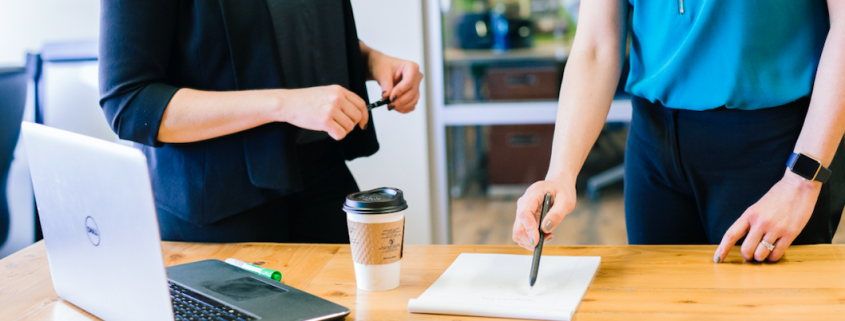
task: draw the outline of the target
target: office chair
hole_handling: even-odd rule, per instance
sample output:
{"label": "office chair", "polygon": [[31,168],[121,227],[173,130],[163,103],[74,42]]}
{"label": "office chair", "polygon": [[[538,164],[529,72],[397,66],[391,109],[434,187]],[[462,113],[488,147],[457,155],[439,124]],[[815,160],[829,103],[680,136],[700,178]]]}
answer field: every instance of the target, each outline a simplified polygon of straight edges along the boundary
{"label": "office chair", "polygon": [[9,232],[10,213],[7,204],[6,188],[8,176],[13,157],[13,153],[18,140],[25,106],[27,86],[27,74],[25,68],[0,68],[0,245],[4,244]]}

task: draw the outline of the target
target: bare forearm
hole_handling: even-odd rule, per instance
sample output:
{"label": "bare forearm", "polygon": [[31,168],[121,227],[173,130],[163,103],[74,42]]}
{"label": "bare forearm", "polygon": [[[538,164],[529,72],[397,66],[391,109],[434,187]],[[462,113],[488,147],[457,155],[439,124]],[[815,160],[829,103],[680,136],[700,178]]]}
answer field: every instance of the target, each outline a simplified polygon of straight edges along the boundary
{"label": "bare forearm", "polygon": [[554,142],[551,161],[547,179],[561,179],[573,183],[595,141],[604,125],[620,74],[620,64],[600,60],[596,57],[580,57],[568,64],[562,85],[554,135]]}
{"label": "bare forearm", "polygon": [[845,91],[841,90],[845,87],[845,20],[832,22],[819,64],[810,105],[802,130],[795,148],[795,152],[801,152],[819,159],[824,166],[829,166],[845,132]]}
{"label": "bare forearm", "polygon": [[202,91],[190,89],[181,89],[173,96],[164,113],[158,136],[158,140],[165,143],[184,143],[200,141],[218,137],[242,131],[278,120],[278,95],[269,90],[221,92]]}
{"label": "bare forearm", "polygon": [[379,58],[378,56],[383,54],[377,50],[373,49],[361,41],[359,39],[359,44],[362,55],[362,63],[365,68],[366,72],[366,80],[376,80],[372,73],[373,68],[372,63]]}
{"label": "bare forearm", "polygon": [[620,76],[625,47],[627,7],[627,3],[609,2],[597,4],[581,8],[582,21],[602,21],[583,26],[579,23],[579,28],[563,78],[556,123],[552,155],[547,180],[560,180],[574,185],[576,177],[604,125]]}

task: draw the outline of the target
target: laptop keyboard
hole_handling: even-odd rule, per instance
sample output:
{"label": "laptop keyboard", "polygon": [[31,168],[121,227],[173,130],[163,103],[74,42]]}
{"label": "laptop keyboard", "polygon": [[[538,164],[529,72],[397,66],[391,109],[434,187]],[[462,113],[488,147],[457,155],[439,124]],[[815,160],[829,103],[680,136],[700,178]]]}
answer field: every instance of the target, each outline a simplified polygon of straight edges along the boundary
{"label": "laptop keyboard", "polygon": [[232,307],[222,304],[203,295],[180,286],[168,281],[176,321],[248,321],[257,319],[246,314]]}

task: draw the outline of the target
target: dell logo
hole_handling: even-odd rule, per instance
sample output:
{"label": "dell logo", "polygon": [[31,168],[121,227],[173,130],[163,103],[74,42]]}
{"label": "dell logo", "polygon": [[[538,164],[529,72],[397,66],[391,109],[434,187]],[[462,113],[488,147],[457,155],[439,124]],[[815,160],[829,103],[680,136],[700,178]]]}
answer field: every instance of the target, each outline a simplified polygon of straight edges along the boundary
{"label": "dell logo", "polygon": [[96,223],[92,217],[88,216],[86,219],[86,232],[90,242],[95,246],[98,246],[100,242],[100,236],[98,227]]}

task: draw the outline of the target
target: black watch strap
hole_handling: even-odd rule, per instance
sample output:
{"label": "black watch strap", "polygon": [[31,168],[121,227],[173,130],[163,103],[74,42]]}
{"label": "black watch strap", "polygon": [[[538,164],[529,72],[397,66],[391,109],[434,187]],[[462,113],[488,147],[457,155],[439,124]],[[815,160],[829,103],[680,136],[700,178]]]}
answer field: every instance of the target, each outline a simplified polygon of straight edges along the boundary
{"label": "black watch strap", "polygon": [[814,158],[802,153],[792,153],[789,158],[786,165],[791,171],[807,180],[818,181],[824,183],[828,180],[832,172],[831,170],[822,166],[820,162]]}
{"label": "black watch strap", "polygon": [[815,180],[824,183],[828,180],[832,172],[831,170],[822,166],[816,176]]}

